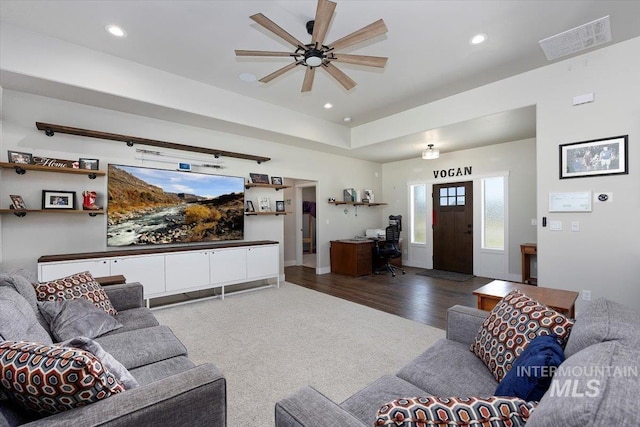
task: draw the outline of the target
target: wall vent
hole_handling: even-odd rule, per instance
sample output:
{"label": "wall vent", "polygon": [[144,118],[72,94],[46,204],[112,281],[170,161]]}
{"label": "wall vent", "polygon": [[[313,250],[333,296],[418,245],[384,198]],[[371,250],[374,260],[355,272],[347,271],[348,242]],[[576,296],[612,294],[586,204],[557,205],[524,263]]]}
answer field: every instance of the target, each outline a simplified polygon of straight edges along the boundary
{"label": "wall vent", "polygon": [[601,18],[539,41],[540,46],[549,61],[553,60],[585,50],[610,42],[612,40],[609,15]]}

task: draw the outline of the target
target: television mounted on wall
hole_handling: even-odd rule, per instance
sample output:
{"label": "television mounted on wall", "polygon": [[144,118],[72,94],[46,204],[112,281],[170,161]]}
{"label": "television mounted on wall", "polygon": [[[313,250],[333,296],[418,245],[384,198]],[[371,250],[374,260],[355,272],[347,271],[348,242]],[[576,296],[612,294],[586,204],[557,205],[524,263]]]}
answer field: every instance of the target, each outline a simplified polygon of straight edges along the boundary
{"label": "television mounted on wall", "polygon": [[108,170],[107,233],[107,246],[112,247],[172,244],[177,245],[217,241],[240,240],[244,239],[244,177],[238,177],[161,169],[146,167],[109,164]]}

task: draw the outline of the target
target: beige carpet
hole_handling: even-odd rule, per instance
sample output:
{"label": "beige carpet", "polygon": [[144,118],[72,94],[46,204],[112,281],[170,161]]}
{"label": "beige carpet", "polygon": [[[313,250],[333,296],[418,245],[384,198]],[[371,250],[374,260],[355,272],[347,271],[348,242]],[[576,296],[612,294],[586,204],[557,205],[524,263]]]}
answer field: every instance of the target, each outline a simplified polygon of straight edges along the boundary
{"label": "beige carpet", "polygon": [[188,349],[190,358],[196,363],[212,362],[220,368],[227,380],[228,406],[228,426],[233,427],[256,426],[274,426],[274,403],[306,384],[312,385],[338,403],[384,374],[393,373],[444,335],[444,331],[285,282],[280,288],[270,288],[229,296],[223,300],[215,299],[153,310],[160,323],[169,326]]}

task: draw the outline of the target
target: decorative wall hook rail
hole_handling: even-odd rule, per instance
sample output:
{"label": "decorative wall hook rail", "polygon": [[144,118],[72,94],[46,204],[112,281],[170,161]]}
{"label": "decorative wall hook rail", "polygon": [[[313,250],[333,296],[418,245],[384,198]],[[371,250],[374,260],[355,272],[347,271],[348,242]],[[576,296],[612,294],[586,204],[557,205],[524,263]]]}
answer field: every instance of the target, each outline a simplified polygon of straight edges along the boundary
{"label": "decorative wall hook rail", "polygon": [[213,155],[216,159],[221,156],[241,159],[255,161],[259,164],[271,160],[269,157],[256,156],[252,155],[208,148],[181,144],[138,137],[84,129],[40,122],[36,122],[36,126],[39,130],[44,131],[47,136],[53,136],[56,132],[61,133],[86,137],[124,142],[130,147],[136,144],[166,148],[208,154]]}

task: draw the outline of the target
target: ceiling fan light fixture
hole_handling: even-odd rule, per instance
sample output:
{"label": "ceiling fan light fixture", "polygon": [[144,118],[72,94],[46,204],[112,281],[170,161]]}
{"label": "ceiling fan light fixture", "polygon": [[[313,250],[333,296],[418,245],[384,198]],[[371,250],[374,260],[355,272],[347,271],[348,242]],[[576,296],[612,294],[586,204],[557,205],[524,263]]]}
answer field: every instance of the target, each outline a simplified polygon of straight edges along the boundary
{"label": "ceiling fan light fixture", "polygon": [[440,153],[438,148],[433,148],[435,144],[429,144],[427,149],[423,150],[422,153],[422,159],[429,160],[435,159],[439,158]]}

